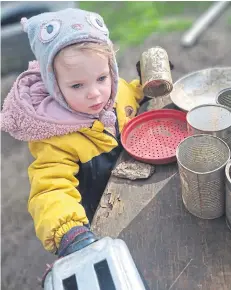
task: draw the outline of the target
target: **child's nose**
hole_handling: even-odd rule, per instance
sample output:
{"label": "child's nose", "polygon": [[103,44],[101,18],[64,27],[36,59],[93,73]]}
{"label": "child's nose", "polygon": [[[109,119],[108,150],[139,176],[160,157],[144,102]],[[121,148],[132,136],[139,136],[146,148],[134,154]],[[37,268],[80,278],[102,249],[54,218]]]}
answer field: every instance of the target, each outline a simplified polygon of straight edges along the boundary
{"label": "child's nose", "polygon": [[91,88],[88,93],[88,97],[89,99],[96,98],[100,96],[100,93],[98,89],[96,88]]}

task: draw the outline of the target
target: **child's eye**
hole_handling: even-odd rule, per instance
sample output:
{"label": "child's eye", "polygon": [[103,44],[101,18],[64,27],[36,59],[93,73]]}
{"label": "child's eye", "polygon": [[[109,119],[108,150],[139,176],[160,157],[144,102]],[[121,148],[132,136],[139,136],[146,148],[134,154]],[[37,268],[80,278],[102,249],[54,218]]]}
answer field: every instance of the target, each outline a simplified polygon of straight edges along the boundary
{"label": "child's eye", "polygon": [[77,89],[81,87],[83,85],[81,84],[76,84],[72,86],[72,88]]}
{"label": "child's eye", "polygon": [[107,77],[108,76],[103,76],[99,78],[98,79],[99,82],[103,82]]}

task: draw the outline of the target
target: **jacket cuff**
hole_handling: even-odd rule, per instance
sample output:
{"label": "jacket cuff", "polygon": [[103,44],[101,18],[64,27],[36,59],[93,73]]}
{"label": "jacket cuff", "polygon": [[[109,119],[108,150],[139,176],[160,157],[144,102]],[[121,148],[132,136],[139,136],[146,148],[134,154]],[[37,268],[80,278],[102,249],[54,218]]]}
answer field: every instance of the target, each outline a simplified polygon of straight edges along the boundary
{"label": "jacket cuff", "polygon": [[60,253],[64,250],[72,243],[73,243],[77,236],[84,233],[89,232],[89,228],[88,228],[84,226],[77,226],[75,227],[74,227],[65,234],[62,239],[59,248],[58,252],[60,256]]}

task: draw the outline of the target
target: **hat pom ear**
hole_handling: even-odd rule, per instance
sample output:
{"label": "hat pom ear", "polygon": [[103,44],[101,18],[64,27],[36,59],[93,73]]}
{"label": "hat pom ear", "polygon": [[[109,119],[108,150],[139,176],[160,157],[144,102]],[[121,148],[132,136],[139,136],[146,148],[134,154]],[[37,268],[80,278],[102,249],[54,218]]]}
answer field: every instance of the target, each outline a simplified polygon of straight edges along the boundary
{"label": "hat pom ear", "polygon": [[21,21],[20,21],[22,28],[23,31],[27,33],[28,29],[28,19],[25,17],[21,18]]}

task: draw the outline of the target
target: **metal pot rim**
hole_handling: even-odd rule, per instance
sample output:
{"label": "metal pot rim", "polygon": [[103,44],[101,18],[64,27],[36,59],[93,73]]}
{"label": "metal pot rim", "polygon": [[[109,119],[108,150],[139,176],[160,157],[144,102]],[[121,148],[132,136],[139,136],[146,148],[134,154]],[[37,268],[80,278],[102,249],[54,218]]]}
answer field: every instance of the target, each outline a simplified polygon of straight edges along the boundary
{"label": "metal pot rim", "polygon": [[[204,175],[213,173],[219,170],[223,167],[225,167],[228,162],[230,161],[231,153],[229,148],[226,142],[225,142],[220,138],[219,137],[208,134],[196,134],[191,136],[190,136],[186,138],[182,141],[179,144],[176,150],[176,155],[177,161],[183,168],[192,173],[199,175]],[[195,138],[200,136],[204,136],[218,139],[221,142],[225,145],[228,150],[229,155],[227,161],[219,167],[213,170],[205,172],[200,172],[192,170],[183,165],[181,161],[179,159],[179,151],[180,145],[184,143],[187,139],[190,139]]]}
{"label": "metal pot rim", "polygon": [[219,96],[228,91],[230,91],[231,94],[231,87],[224,89],[220,91],[219,92],[217,95],[216,99],[216,103],[219,104],[220,104],[218,101]]}
{"label": "metal pot rim", "polygon": [[[220,103],[219,100],[220,96],[225,93],[228,92],[230,92],[231,94],[231,87],[224,89],[220,91],[217,95],[216,100],[215,98],[216,104],[221,105],[223,104]],[[230,110],[231,112],[231,107],[230,106],[222,105],[225,106],[228,110]]]}
{"label": "metal pot rim", "polygon": [[231,178],[230,174],[231,164],[231,160],[229,160],[226,166],[225,171],[226,177],[229,183],[231,184]]}
{"label": "metal pot rim", "polygon": [[[205,104],[197,106],[192,109],[187,113],[186,118],[187,124],[191,126],[194,129],[202,131],[204,130],[195,127],[191,125],[188,119],[189,114],[199,108],[204,107],[212,106],[215,107],[220,107],[229,111],[230,113],[231,111],[227,106],[226,106],[219,104]],[[208,131],[210,130],[203,131],[206,132],[211,133],[216,132],[220,132],[226,130],[231,127],[231,121],[230,124],[228,127],[218,130],[214,131]]]}

